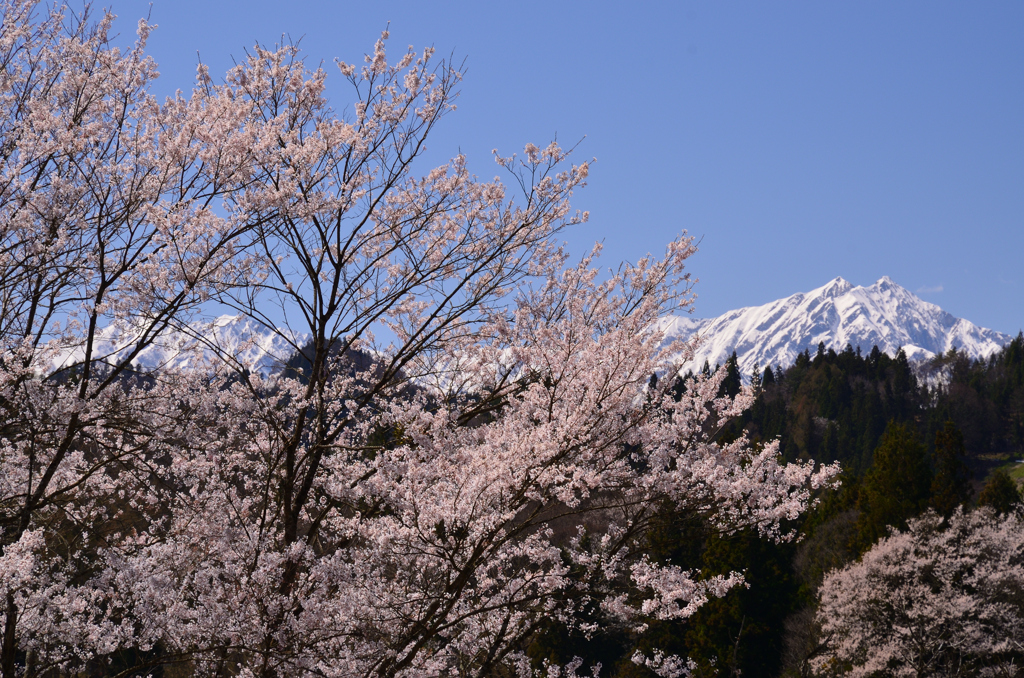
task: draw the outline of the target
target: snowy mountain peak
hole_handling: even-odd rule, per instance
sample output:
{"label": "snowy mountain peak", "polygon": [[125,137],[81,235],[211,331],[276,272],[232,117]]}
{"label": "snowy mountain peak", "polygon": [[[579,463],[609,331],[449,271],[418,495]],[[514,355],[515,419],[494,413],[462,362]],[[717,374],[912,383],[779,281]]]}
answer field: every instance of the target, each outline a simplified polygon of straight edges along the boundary
{"label": "snowy mountain peak", "polygon": [[[867,353],[875,346],[893,356],[902,348],[911,360],[929,359],[954,347],[975,358],[991,355],[1011,341],[1012,336],[976,326],[920,299],[885,275],[869,287],[855,286],[839,276],[816,289],[757,306],[738,309],[709,320],[687,316],[668,316],[660,319],[654,329],[664,333],[666,339],[701,337],[694,359],[683,369],[699,370],[706,360],[711,366],[725,363],[734,350],[737,354],[742,375],[749,378],[754,366],[788,367],[802,351],[815,352],[819,343],[840,352],[848,344]],[[225,315],[189,326],[185,331],[168,334],[133,358],[133,362],[146,369],[199,369],[217,353],[254,372],[269,374],[281,366],[309,339],[306,335],[265,326],[243,316]],[[99,333],[95,356],[114,363],[126,360],[137,337],[130,326],[111,325]],[[73,365],[84,357],[84,347],[68,347],[59,353],[52,366],[57,369]]]}
{"label": "snowy mountain peak", "polygon": [[211,325],[218,328],[222,328],[237,324],[243,321],[243,316],[226,314],[218,317],[211,323]]}
{"label": "snowy mountain peak", "polygon": [[841,277],[837,277],[824,286],[807,294],[810,296],[819,296],[829,298],[837,297],[847,293],[852,289],[853,285]]}
{"label": "snowy mountain peak", "polygon": [[702,342],[689,368],[697,370],[707,361],[710,365],[723,364],[735,350],[742,374],[749,376],[756,363],[762,370],[765,366],[788,367],[804,349],[814,353],[819,343],[840,352],[847,344],[866,352],[874,346],[893,356],[902,348],[911,360],[927,359],[955,347],[976,358],[993,354],[1012,339],[1009,335],[976,326],[920,299],[885,275],[869,287],[854,286],[840,276],[807,293],[800,293],[759,306],[733,310],[711,320],[674,316],[661,319],[657,328],[669,338],[688,338],[698,334]]}
{"label": "snowy mountain peak", "polygon": [[[211,321],[192,323],[186,330],[165,334],[135,356],[132,362],[144,369],[190,370],[205,365],[216,353],[232,360],[249,371],[269,374],[284,364],[308,339],[307,335],[265,326],[241,315],[222,315]],[[94,357],[110,363],[118,363],[128,358],[140,335],[129,324],[112,324],[99,332],[94,350]],[[61,351],[53,360],[53,368],[58,369],[69,367],[82,360],[85,354],[83,346],[71,346]]]}

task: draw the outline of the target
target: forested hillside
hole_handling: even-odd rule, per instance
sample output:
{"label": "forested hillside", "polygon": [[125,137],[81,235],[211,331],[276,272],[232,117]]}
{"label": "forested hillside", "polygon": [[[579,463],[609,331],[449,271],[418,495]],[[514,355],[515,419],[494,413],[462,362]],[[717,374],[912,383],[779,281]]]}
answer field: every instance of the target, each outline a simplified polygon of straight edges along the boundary
{"label": "forested hillside", "polygon": [[[819,505],[793,525],[805,536],[797,543],[773,543],[759,538],[756,532],[720,530],[695,515],[666,511],[647,539],[650,555],[705,574],[743,572],[749,585],[710,601],[686,622],[665,622],[633,644],[626,632],[588,641],[581,635],[558,630],[533,647],[535,654],[559,660],[576,655],[601,658],[614,676],[655,675],[629,660],[637,648],[648,656],[653,647],[694,660],[694,675],[739,675],[748,676],[808,675],[815,660],[827,650],[815,618],[817,593],[825,574],[852,562],[887,535],[891,527],[905,530],[913,519],[933,509],[940,518],[952,516],[960,506],[988,505],[1002,514],[1018,510],[1020,498],[1015,460],[1024,458],[1024,335],[987,360],[972,361],[953,351],[923,366],[910,363],[902,353],[893,358],[875,349],[866,355],[849,347],[840,353],[820,347],[815,355],[804,352],[790,369],[761,369],[751,380],[757,396],[754,405],[721,433],[726,440],[746,433],[756,445],[778,439],[785,460],[839,461],[844,469],[842,488],[823,494]],[[722,391],[733,396],[741,390],[742,377],[733,358],[726,365]]]}

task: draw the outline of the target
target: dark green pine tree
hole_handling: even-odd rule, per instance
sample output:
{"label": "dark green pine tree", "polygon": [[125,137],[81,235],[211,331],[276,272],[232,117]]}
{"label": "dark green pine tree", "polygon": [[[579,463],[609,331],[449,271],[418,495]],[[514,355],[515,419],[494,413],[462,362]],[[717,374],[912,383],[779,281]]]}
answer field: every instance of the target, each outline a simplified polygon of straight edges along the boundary
{"label": "dark green pine tree", "polygon": [[1022,503],[1022,498],[1016,484],[1006,471],[1002,469],[997,469],[992,474],[980,494],[978,502],[979,506],[986,506],[994,509],[997,513],[1006,514],[1016,510],[1020,510]]}
{"label": "dark green pine tree", "polygon": [[740,391],[742,384],[741,374],[738,365],[738,359],[737,354],[734,350],[726,362],[725,366],[726,374],[721,385],[721,392],[731,397],[735,397]]}
{"label": "dark green pine tree", "polygon": [[971,473],[963,461],[965,454],[963,436],[953,422],[947,420],[942,430],[936,435],[934,457],[934,475],[931,488],[931,506],[947,519],[960,506],[970,501],[972,495],[971,480]]}
{"label": "dark green pine tree", "polygon": [[823,342],[819,342],[814,360],[814,363],[817,364],[825,359],[825,346]]}
{"label": "dark green pine tree", "polygon": [[904,351],[901,347],[892,363],[893,374],[892,381],[892,392],[896,412],[904,418],[909,418],[914,409],[914,404],[918,394],[918,386],[907,357]]}
{"label": "dark green pine tree", "polygon": [[1004,413],[1003,419],[1005,423],[1005,439],[1018,448],[1024,448],[1024,332],[1019,332],[1016,338],[1004,348],[1001,357],[1003,378],[1002,388],[998,388],[995,395]]}
{"label": "dark green pine tree", "polygon": [[702,577],[741,571],[749,585],[736,587],[723,598],[712,597],[688,620],[651,621],[648,631],[635,639],[636,646],[623,654],[621,661],[601,672],[621,678],[648,678],[653,675],[649,670],[637,667],[628,660],[636,649],[650,656],[655,650],[692,658],[698,665],[693,678],[716,676],[720,678],[741,675],[745,678],[772,678],[779,675],[783,645],[784,621],[794,610],[798,590],[791,566],[796,544],[772,542],[751,529],[725,534],[700,514],[679,513],[669,510],[657,516],[647,536],[646,554],[658,562],[669,562],[687,570],[699,571]]}
{"label": "dark green pine tree", "polygon": [[888,533],[888,526],[905,529],[907,519],[919,514],[927,505],[931,493],[932,473],[925,448],[919,441],[913,428],[907,424],[890,422],[879,445],[874,452],[873,462],[865,476],[858,501],[860,512],[857,527],[857,545],[862,552]]}
{"label": "dark green pine tree", "polygon": [[712,598],[690,619],[682,625],[685,653],[679,653],[692,659],[699,665],[694,675],[754,678],[772,678],[779,675],[783,645],[784,621],[794,611],[798,584],[794,578],[791,565],[794,549],[793,544],[776,544],[751,530],[731,535],[718,535],[710,537],[703,554],[702,573],[742,572],[749,586],[736,587],[723,598]]}
{"label": "dark green pine tree", "polygon": [[806,369],[810,362],[809,350],[805,349],[805,350],[797,355],[795,362],[795,367],[798,369]]}

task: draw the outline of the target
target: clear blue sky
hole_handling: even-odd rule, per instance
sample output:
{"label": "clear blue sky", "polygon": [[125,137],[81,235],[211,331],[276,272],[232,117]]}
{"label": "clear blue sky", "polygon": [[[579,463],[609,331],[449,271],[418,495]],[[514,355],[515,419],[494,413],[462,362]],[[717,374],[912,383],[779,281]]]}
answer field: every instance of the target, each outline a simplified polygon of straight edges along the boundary
{"label": "clear blue sky", "polygon": [[[161,66],[160,94],[191,87],[198,51],[215,75],[256,41],[273,44],[285,33],[300,42],[312,62],[358,61],[390,20],[391,50],[429,45],[466,58],[467,69],[458,111],[446,120],[429,149],[438,161],[461,148],[480,177],[493,177],[492,147],[508,154],[528,143],[573,142],[586,136],[579,153],[597,158],[588,187],[576,196],[574,206],[591,211],[591,223],[566,235],[574,253],[604,239],[607,264],[657,251],[682,228],[704,239],[690,267],[699,278],[697,316],[705,317],[818,287],[837,275],[866,286],[884,275],[955,314],[996,330],[1016,333],[1024,323],[1024,2],[648,2],[393,2],[154,0],[151,52]],[[117,0],[112,7],[127,38],[149,1]],[[351,94],[334,70],[329,95],[339,111],[351,103]]]}

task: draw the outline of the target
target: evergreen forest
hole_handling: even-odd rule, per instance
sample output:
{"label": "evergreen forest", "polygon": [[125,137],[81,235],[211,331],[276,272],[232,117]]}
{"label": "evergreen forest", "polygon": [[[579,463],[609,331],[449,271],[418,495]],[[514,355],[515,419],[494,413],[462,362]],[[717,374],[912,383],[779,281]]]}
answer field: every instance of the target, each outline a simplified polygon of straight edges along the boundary
{"label": "evergreen forest", "polygon": [[724,440],[746,434],[756,445],[777,439],[786,461],[840,462],[843,471],[841,488],[823,493],[816,507],[791,525],[802,537],[779,545],[751,531],[723,532],[695,515],[666,511],[647,537],[649,555],[707,575],[742,572],[748,584],[710,601],[686,622],[667,621],[639,636],[608,625],[595,635],[553,626],[530,649],[535,659],[563,663],[578,655],[602,664],[601,675],[630,676],[655,675],[629,659],[636,653],[659,651],[690,658],[692,675],[762,677],[812,675],[811,662],[824,645],[814,621],[817,592],[826,573],[856,560],[893,529],[905,530],[908,521],[931,510],[947,518],[955,512],[984,504],[1000,515],[1020,511],[1024,450],[1024,334],[1020,334],[1000,352],[982,360],[973,360],[955,349],[927,363],[910,364],[902,350],[893,358],[875,348],[867,354],[848,346],[839,353],[820,344],[815,355],[806,350],[788,369],[766,367],[751,375],[740,375],[735,354],[727,361],[722,391],[734,396],[746,380],[757,394],[753,406],[721,432]]}

